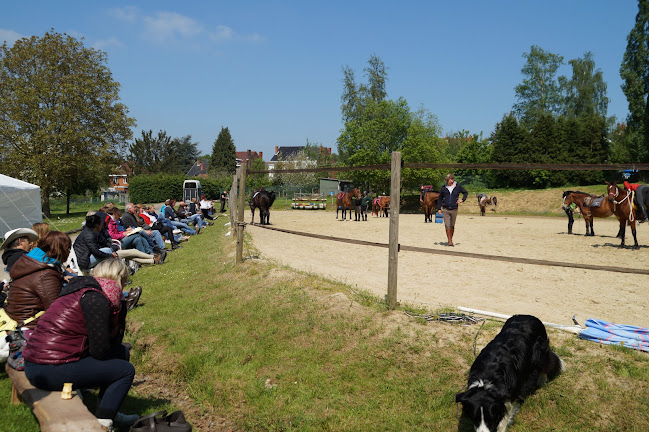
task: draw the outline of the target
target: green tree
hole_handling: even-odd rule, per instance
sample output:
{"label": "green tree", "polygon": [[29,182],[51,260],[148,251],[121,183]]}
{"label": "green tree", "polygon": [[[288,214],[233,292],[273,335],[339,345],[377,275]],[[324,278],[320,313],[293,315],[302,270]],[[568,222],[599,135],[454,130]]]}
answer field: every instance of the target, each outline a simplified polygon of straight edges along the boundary
{"label": "green tree", "polygon": [[184,174],[189,171],[199,157],[198,142],[192,142],[192,135],[187,135],[180,138],[175,138],[171,141],[171,145],[174,156],[173,162],[171,161],[168,173],[174,174],[177,173]]}
{"label": "green tree", "polygon": [[228,128],[223,126],[218,136],[213,145],[210,163],[210,170],[216,172],[221,172],[229,174],[234,174],[236,167],[236,150],[235,145]]}
{"label": "green tree", "polygon": [[387,69],[382,60],[373,53],[368,61],[368,66],[363,69],[368,80],[367,83],[356,84],[355,71],[348,66],[343,67],[343,81],[344,85],[341,99],[342,103],[341,108],[343,122],[353,121],[363,117],[366,105],[371,103],[375,104],[384,100],[387,95],[386,89],[387,77]]}
{"label": "green tree", "polygon": [[[5,42],[0,48],[0,147],[2,171],[39,185],[42,192],[42,208],[46,215],[50,214],[49,196],[53,190],[68,191],[82,189],[79,179],[100,178],[107,182],[109,173],[118,163],[126,150],[126,141],[132,137],[131,128],[136,121],[128,116],[128,108],[119,101],[120,84],[113,80],[105,52],[84,46],[83,42],[71,36],[50,31],[41,37],[35,36],[18,40],[11,47]],[[97,176],[86,176],[88,169]]]}
{"label": "green tree", "polygon": [[[479,135],[475,134],[473,135],[469,134],[469,139],[459,152],[456,159],[457,163],[465,163],[486,164],[491,161],[491,157],[492,147],[487,139],[482,139],[482,134]],[[479,170],[470,169],[457,171],[459,175],[468,176],[484,176],[489,170]]]}
{"label": "green tree", "polygon": [[569,62],[572,67],[572,78],[564,76],[559,77],[559,82],[563,97],[563,103],[562,114],[570,118],[584,119],[589,117],[596,116],[606,117],[609,99],[606,95],[607,85],[603,78],[603,74],[601,69],[595,69],[595,61],[591,52],[586,52],[583,58],[572,59]]}
{"label": "green tree", "polygon": [[[490,138],[492,149],[491,155],[493,163],[528,163],[529,152],[529,148],[527,143],[528,135],[526,131],[518,122],[513,113],[508,113],[496,127]],[[489,172],[488,179],[490,187],[519,187],[531,184],[529,172],[524,171],[499,171],[493,170]]]}
{"label": "green tree", "polygon": [[561,105],[561,97],[560,88],[556,76],[557,69],[563,64],[563,57],[546,51],[536,45],[532,45],[529,53],[524,53],[523,57],[527,60],[521,71],[524,77],[523,82],[515,87],[516,96],[518,101],[513,108],[522,124],[530,130],[540,115],[548,113],[553,114],[558,112]]}
{"label": "green tree", "polygon": [[627,46],[620,69],[620,73],[623,80],[622,90],[627,98],[629,109],[626,133],[632,135],[627,138],[633,148],[630,150],[640,158],[636,161],[649,161],[649,0],[639,0],[635,25],[629,34],[627,40]]}
{"label": "green tree", "polygon": [[171,174],[170,169],[175,162],[176,155],[171,137],[168,136],[165,131],[160,130],[155,138],[152,134],[152,130],[147,131],[141,131],[141,138],[136,138],[129,148],[130,154],[128,159],[130,163],[134,175],[147,174],[163,173]]}
{"label": "green tree", "polygon": [[[254,191],[260,188],[269,186],[271,184],[268,174],[249,174],[246,179],[246,184],[247,188]],[[261,171],[266,170],[265,162],[260,158],[252,158],[250,165],[250,170]]]}

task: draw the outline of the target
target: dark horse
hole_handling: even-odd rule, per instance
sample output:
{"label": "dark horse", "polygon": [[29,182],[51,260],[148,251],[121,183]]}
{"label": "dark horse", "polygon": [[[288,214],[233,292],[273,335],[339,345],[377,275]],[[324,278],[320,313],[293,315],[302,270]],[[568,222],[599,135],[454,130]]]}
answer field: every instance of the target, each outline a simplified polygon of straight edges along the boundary
{"label": "dark horse", "polygon": [[485,216],[486,210],[486,206],[488,205],[492,205],[497,206],[497,200],[496,196],[490,197],[484,194],[481,193],[476,195],[478,202],[478,204],[480,208],[481,216]]}
{"label": "dark horse", "polygon": [[339,210],[342,210],[342,221],[346,221],[346,213],[349,209],[349,219],[351,222],[351,217],[353,206],[352,201],[352,197],[355,197],[360,200],[361,198],[361,194],[360,189],[354,187],[351,191],[339,192],[337,199],[337,204],[336,219],[338,219],[338,214]]}
{"label": "dark horse", "polygon": [[[603,196],[596,196],[585,192],[575,191],[563,191],[563,203],[562,207],[569,217],[568,228],[568,233],[572,235],[572,228],[574,221],[573,214],[576,209],[583,215],[586,226],[586,236],[594,236],[593,221],[593,217],[604,218],[608,217],[614,214],[612,207],[606,200],[602,199],[598,206],[593,206],[593,203]],[[621,237],[624,227],[624,221],[620,221],[620,228],[616,237]]]}
{"label": "dark horse", "polygon": [[607,187],[608,203],[612,206],[612,210],[620,222],[621,234],[621,242],[620,247],[625,247],[625,234],[626,222],[630,226],[633,235],[634,241],[633,249],[638,249],[639,247],[636,235],[636,223],[635,212],[633,208],[632,196],[631,192],[619,187],[614,183],[607,182]]}
{"label": "dark horse", "polygon": [[274,192],[269,192],[262,188],[252,193],[253,194],[250,201],[250,206],[252,214],[252,219],[251,224],[254,224],[254,218],[255,208],[259,208],[260,217],[260,221],[261,225],[269,224],[270,207],[271,207],[276,197]]}
{"label": "dark horse", "polygon": [[425,223],[429,222],[433,223],[432,215],[435,214],[437,201],[439,197],[439,192],[429,191],[425,191],[421,194],[424,196],[420,199],[420,203],[424,212],[425,218]]}

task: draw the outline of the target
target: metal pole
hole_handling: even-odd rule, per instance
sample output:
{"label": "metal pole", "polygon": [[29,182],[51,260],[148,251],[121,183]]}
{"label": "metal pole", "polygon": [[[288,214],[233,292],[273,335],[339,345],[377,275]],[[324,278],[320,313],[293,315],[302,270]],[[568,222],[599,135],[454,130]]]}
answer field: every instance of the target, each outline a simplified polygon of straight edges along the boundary
{"label": "metal pole", "polygon": [[245,164],[240,167],[239,177],[240,175],[239,184],[239,192],[237,210],[237,238],[236,259],[236,263],[243,263],[243,249],[244,229],[245,227],[244,218],[245,191],[247,167]]}
{"label": "metal pole", "polygon": [[389,241],[388,287],[387,299],[389,309],[394,310],[397,305],[397,280],[398,258],[399,247],[398,238],[400,198],[400,193],[401,177],[400,173],[401,167],[401,153],[396,151],[392,153],[391,164],[391,181],[390,204]]}

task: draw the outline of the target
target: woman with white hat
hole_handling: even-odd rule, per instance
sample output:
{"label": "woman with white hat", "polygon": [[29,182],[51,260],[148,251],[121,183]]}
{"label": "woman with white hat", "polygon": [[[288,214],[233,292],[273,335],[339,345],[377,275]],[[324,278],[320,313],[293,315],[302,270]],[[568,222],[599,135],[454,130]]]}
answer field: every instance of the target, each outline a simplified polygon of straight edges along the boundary
{"label": "woman with white hat", "polygon": [[39,238],[37,233],[31,229],[27,228],[18,228],[7,232],[4,237],[4,241],[0,247],[0,250],[4,250],[2,257],[3,264],[6,266],[5,270],[9,273],[12,266],[19,258],[31,250],[31,243],[36,241]]}

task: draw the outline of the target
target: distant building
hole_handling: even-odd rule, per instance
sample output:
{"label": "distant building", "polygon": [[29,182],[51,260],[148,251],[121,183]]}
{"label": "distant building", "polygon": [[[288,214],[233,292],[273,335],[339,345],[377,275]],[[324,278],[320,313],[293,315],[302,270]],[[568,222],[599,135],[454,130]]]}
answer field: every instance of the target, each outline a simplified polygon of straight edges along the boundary
{"label": "distant building", "polygon": [[132,171],[130,166],[126,161],[116,169],[114,174],[109,174],[109,184],[107,189],[102,192],[102,200],[114,199],[118,199],[120,202],[126,198],[129,192],[128,185],[128,178]]}
{"label": "distant building", "polygon": [[237,168],[248,163],[248,161],[251,161],[255,159],[263,159],[263,152],[260,152],[248,150],[246,151],[237,151],[236,154]]}
{"label": "distant building", "polygon": [[[275,169],[277,162],[282,161],[289,159],[293,157],[306,148],[306,146],[285,146],[283,147],[275,146],[275,153],[269,162],[265,163],[267,170],[271,170]],[[332,149],[326,147],[320,146],[320,151],[328,155],[331,155]],[[295,168],[306,168],[310,166],[315,166],[316,161],[309,161],[308,158],[305,166]],[[269,176],[271,179],[274,175],[270,172]]]}
{"label": "distant building", "polygon": [[190,169],[187,173],[185,177],[198,177],[207,178],[208,162],[203,160],[198,159],[194,165]]}

